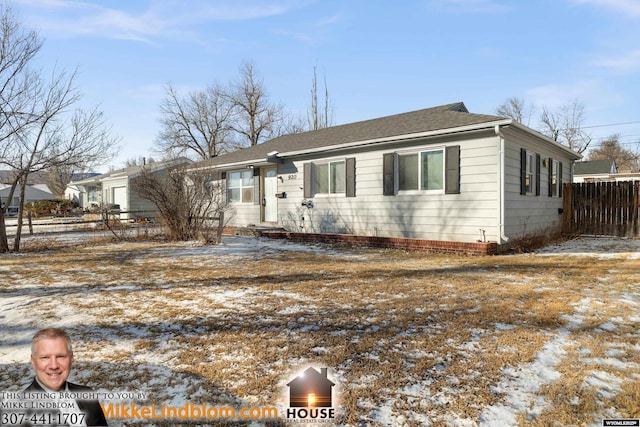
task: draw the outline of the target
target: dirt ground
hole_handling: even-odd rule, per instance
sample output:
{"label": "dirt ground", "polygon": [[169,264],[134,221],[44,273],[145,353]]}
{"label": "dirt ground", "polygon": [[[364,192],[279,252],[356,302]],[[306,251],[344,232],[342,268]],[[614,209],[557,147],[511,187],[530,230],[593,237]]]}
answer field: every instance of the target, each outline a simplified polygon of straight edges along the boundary
{"label": "dirt ground", "polygon": [[28,340],[33,331],[50,324],[67,328],[75,339],[76,379],[104,390],[144,390],[150,402],[181,404],[185,401],[234,406],[268,406],[287,407],[287,383],[306,367],[328,367],[338,414],[332,423],[344,425],[601,425],[603,418],[640,418],[640,259],[635,241],[580,239],[530,254],[479,257],[414,253],[388,250],[304,245],[235,237],[218,247],[156,242],[96,242],[70,245],[62,249],[12,254],[0,257],[2,316],[0,320],[1,362],[0,387],[6,391],[29,381]]}

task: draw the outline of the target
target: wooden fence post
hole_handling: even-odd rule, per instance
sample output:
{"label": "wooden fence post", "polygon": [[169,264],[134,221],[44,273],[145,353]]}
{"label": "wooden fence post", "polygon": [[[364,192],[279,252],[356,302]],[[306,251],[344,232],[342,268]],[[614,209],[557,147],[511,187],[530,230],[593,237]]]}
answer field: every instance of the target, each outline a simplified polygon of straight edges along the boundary
{"label": "wooden fence post", "polygon": [[568,234],[573,234],[573,205],[572,198],[573,188],[571,183],[564,183],[563,194],[563,222],[562,229],[563,233]]}

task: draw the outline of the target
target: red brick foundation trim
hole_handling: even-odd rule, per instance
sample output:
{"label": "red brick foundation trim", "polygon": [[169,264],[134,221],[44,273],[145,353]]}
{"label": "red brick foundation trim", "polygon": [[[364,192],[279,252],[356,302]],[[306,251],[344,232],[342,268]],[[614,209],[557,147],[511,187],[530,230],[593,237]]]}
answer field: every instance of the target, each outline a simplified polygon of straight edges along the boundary
{"label": "red brick foundation trim", "polygon": [[498,247],[496,242],[461,242],[396,238],[334,234],[297,233],[282,231],[264,231],[259,234],[266,237],[308,242],[337,243],[358,245],[372,247],[391,248],[415,251],[419,251],[439,253],[455,253],[477,255],[496,255]]}

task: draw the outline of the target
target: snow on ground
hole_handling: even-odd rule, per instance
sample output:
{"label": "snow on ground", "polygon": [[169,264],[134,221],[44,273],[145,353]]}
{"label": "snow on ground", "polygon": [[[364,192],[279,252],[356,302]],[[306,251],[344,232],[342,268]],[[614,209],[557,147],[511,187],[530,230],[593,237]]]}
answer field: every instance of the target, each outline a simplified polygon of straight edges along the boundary
{"label": "snow on ground", "polygon": [[[503,377],[493,390],[506,396],[502,402],[485,407],[477,421],[452,414],[446,421],[446,425],[517,426],[517,415],[525,412],[534,418],[550,404],[537,396],[541,388],[561,377],[557,367],[566,357],[568,347],[572,345],[571,332],[581,327],[586,316],[599,302],[586,295],[571,314],[565,316],[566,324],[558,328],[538,353],[534,361],[502,370]],[[33,321],[34,314],[27,311],[32,309],[36,300],[43,300],[39,303],[44,316],[51,303],[46,298],[50,291],[20,283],[20,292],[3,291],[0,300],[0,365],[17,366],[26,374],[30,367],[25,363],[29,358],[28,342],[35,329]],[[205,256],[209,253],[222,263],[241,263],[245,260],[278,255],[284,251],[322,253],[344,257],[346,261],[363,257],[362,253],[349,253],[323,245],[311,245],[280,240],[257,239],[237,236],[225,236],[223,245],[206,247],[188,243],[157,248],[149,253],[149,257],[178,256]],[[619,259],[634,260],[640,258],[640,241],[631,239],[593,237],[578,238],[541,249],[533,257],[576,257],[604,259]],[[171,384],[161,384],[165,391],[164,402],[168,405],[181,405],[187,395],[192,397],[205,391],[197,385],[191,389],[190,378],[171,370],[172,358],[176,356],[169,345],[164,353],[160,343],[160,351],[155,351],[155,356],[128,362],[137,365],[138,370],[148,370],[153,378],[174,378]],[[635,323],[637,331],[640,321],[640,293],[629,292],[619,296],[619,302],[630,309],[626,318],[614,317],[601,319],[599,329],[605,332],[614,332],[621,323]],[[369,410],[370,420],[381,425],[403,425],[408,422],[407,417],[394,412],[394,403],[392,399],[381,405],[373,405],[367,399],[361,399],[358,406]],[[251,289],[227,289],[209,297],[215,303],[233,308],[237,314],[251,309]],[[445,406],[449,403],[445,394],[431,394],[429,379],[412,384],[404,385],[398,389],[397,396],[426,399],[434,405]],[[610,348],[603,357],[593,357],[585,350],[584,362],[599,366],[616,365],[621,369],[638,367],[636,362],[623,361],[628,348]],[[596,370],[585,380],[588,385],[599,388],[603,397],[612,398],[618,390],[622,379],[606,371]],[[75,311],[58,308],[62,326],[94,322],[99,314]],[[110,352],[130,352],[136,339],[122,339],[121,334],[107,334],[101,337],[118,344],[110,346]],[[303,315],[307,305],[292,304],[278,313],[295,317]],[[134,285],[123,283],[110,288],[111,293],[136,291]],[[128,324],[126,336],[144,338],[145,331]],[[433,421],[425,415],[416,415],[413,421],[429,426]],[[462,344],[459,351],[474,352],[474,340]],[[495,323],[496,330],[507,331],[515,327],[505,323]],[[75,233],[64,239],[82,239],[96,234]],[[304,302],[304,297],[294,294],[280,295],[274,295]],[[321,345],[310,350],[317,354],[326,354],[329,350]],[[6,388],[8,378],[0,376],[0,384]],[[175,340],[175,333],[166,333],[166,340]],[[456,380],[452,378],[450,391],[455,393]],[[10,281],[12,271],[0,271]],[[603,271],[600,281],[608,281],[607,272]],[[182,301],[185,307],[193,306],[192,301]],[[367,387],[365,382],[350,387]],[[229,363],[239,362],[229,355]],[[636,341],[635,351],[639,350],[640,342]],[[334,375],[340,380],[342,374],[338,372]],[[54,282],[65,279],[53,277]],[[247,301],[245,307],[238,301]],[[164,368],[166,375],[159,374]],[[88,363],[101,363],[97,360]],[[167,295],[160,298],[171,298]]]}
{"label": "snow on ground", "polygon": [[581,256],[594,257],[602,259],[611,258],[627,257],[635,259],[640,257],[640,240],[636,239],[620,238],[604,236],[584,236],[546,247],[538,251],[538,255],[550,255]]}

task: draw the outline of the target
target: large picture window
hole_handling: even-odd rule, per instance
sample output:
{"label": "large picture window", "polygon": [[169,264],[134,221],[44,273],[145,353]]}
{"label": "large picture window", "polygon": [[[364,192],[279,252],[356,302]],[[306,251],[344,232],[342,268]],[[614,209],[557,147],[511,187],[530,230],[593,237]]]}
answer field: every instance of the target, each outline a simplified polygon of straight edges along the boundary
{"label": "large picture window", "polygon": [[345,192],[345,163],[344,159],[339,161],[335,161],[315,164],[315,172],[314,176],[315,194],[337,194]]}
{"label": "large picture window", "polygon": [[310,198],[316,195],[344,195],[344,197],[356,197],[356,164],[354,156],[344,159],[305,163],[303,167],[304,179],[303,193],[305,198]]}
{"label": "large picture window", "polygon": [[227,175],[227,179],[228,199],[230,202],[243,203],[253,203],[254,199],[254,178],[253,170],[246,170],[248,171],[234,172],[229,172]]}
{"label": "large picture window", "polygon": [[440,191],[444,189],[444,155],[443,150],[434,150],[417,153],[398,154],[398,182],[400,191],[422,190],[425,191]]}
{"label": "large picture window", "polygon": [[383,154],[382,184],[383,196],[393,196],[403,192],[418,191],[449,194],[460,194],[460,146],[453,145],[443,148],[426,150],[419,152],[415,151],[409,152],[392,152]]}

